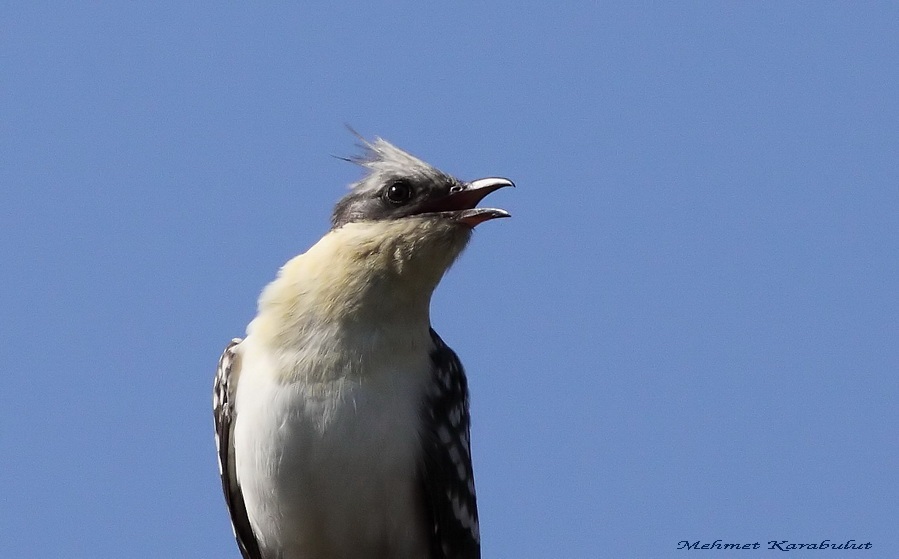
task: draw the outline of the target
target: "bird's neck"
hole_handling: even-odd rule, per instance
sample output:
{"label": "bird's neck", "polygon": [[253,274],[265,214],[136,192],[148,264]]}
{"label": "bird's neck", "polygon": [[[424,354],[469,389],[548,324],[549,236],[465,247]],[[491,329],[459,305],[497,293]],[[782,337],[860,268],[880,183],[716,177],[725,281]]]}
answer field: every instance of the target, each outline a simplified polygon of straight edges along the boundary
{"label": "bird's neck", "polygon": [[[264,291],[259,301],[259,315],[253,326],[255,332],[277,346],[309,344],[309,333],[338,329],[341,335],[377,335],[381,332],[396,336],[404,333],[426,334],[430,325],[429,310],[431,296],[443,274],[464,245],[465,238],[458,249],[443,257],[444,250],[430,255],[415,236],[414,224],[349,224],[328,234],[306,252],[285,264],[278,276]],[[393,227],[391,231],[371,231],[376,227]],[[399,231],[402,226],[409,227],[411,231]]]}

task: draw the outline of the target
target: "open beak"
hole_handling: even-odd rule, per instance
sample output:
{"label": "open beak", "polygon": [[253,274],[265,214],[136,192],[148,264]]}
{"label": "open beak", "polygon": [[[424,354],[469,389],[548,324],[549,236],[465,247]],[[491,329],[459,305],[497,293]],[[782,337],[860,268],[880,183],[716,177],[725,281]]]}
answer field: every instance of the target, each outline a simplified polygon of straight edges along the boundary
{"label": "open beak", "polygon": [[501,209],[491,208],[480,208],[476,207],[487,195],[503,187],[514,187],[513,181],[503,178],[484,178],[453,187],[448,195],[440,200],[432,210],[443,214],[470,227],[474,227],[482,222],[497,218],[510,217],[509,213]]}

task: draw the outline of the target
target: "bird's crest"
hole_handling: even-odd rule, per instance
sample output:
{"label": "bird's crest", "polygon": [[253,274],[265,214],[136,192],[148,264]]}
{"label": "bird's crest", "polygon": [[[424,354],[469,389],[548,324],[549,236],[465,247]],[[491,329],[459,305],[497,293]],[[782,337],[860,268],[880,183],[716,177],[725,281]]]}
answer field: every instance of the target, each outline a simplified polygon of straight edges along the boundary
{"label": "bird's crest", "polygon": [[369,171],[363,178],[349,186],[352,191],[360,193],[378,189],[390,182],[402,178],[424,181],[428,180],[441,182],[446,181],[455,181],[452,177],[385,140],[377,137],[372,141],[367,140],[350,128],[359,141],[358,145],[363,153],[343,159],[360,166]]}
{"label": "bird's crest", "polygon": [[[360,155],[342,159],[360,166],[367,172],[361,179],[350,185],[350,192],[336,204],[331,220],[333,230],[347,223],[365,220],[381,220],[398,218],[414,214],[416,209],[421,209],[422,203],[430,198],[444,197],[454,188],[462,188],[461,182],[403,150],[380,138],[369,141],[357,134],[350,128],[359,141]],[[395,204],[385,200],[384,195],[387,189],[403,182],[408,192],[418,192],[412,204]]]}

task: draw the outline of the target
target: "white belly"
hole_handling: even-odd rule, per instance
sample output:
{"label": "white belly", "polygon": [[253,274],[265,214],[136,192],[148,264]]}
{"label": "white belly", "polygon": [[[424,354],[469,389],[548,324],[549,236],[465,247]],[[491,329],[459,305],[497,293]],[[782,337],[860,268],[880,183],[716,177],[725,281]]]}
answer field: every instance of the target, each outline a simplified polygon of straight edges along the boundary
{"label": "white belly", "polygon": [[[349,380],[328,374],[333,380],[311,384],[302,380],[289,383],[268,371],[243,370],[236,397],[237,415],[234,435],[237,476],[243,492],[250,521],[262,549],[273,553],[279,559],[380,558],[426,558],[425,529],[416,473],[419,451],[419,405],[429,363],[414,362],[410,357],[396,356],[383,364],[384,371],[369,371],[363,379]],[[259,359],[254,360],[255,365],[268,369]]]}

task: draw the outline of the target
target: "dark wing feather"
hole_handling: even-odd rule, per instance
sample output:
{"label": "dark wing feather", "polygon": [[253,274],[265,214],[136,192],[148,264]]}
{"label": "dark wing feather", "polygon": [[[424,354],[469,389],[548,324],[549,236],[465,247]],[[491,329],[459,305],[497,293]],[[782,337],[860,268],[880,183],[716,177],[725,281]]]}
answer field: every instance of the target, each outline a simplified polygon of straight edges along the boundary
{"label": "dark wing feather", "polygon": [[250,525],[242,493],[235,474],[234,452],[232,436],[235,417],[234,398],[235,390],[240,371],[240,357],[235,348],[242,341],[236,337],[227,346],[220,359],[214,384],[213,405],[216,439],[221,480],[226,502],[230,513],[232,526],[239,548],[244,559],[263,559],[258,543]]}
{"label": "dark wing feather", "polygon": [[434,347],[431,353],[432,371],[432,387],[427,396],[423,410],[424,428],[424,454],[419,473],[420,482],[428,515],[431,559],[480,559],[480,537],[470,449],[470,426],[467,381],[461,364],[456,354],[431,330]]}

